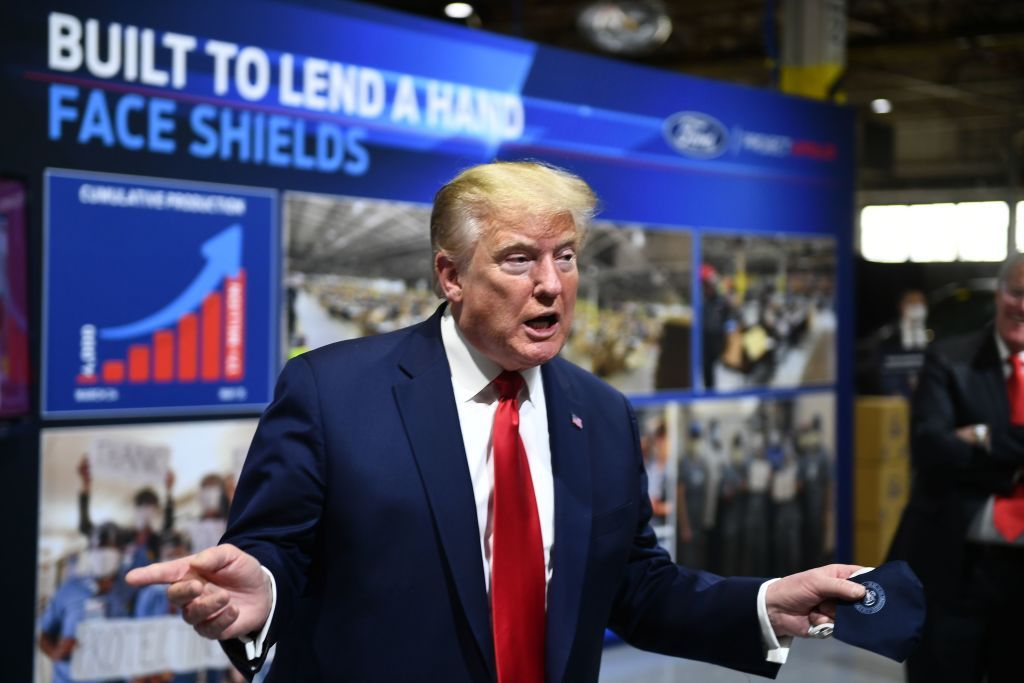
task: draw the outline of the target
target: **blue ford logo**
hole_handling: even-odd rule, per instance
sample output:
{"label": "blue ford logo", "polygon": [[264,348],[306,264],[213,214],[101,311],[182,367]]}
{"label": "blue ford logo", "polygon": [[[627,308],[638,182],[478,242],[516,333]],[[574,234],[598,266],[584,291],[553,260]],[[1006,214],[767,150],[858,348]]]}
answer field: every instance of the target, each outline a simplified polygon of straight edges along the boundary
{"label": "blue ford logo", "polygon": [[663,130],[666,140],[678,151],[687,156],[703,159],[709,159],[721,155],[728,147],[728,137],[726,127],[715,118],[698,112],[684,111],[670,116],[665,122]]}

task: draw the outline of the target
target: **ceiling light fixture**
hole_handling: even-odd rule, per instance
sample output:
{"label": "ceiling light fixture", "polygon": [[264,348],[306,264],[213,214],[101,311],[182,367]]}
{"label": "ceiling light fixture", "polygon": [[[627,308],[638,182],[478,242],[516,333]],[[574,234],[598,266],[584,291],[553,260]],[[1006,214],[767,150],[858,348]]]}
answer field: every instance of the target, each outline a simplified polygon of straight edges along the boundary
{"label": "ceiling light fixture", "polygon": [[459,20],[468,18],[475,13],[473,6],[468,3],[462,2],[453,2],[446,5],[444,9],[445,15],[450,18]]}
{"label": "ceiling light fixture", "polygon": [[578,16],[578,26],[586,38],[599,49],[612,54],[635,55],[647,54],[666,42],[672,31],[672,22],[661,0],[600,0],[583,7]]}
{"label": "ceiling light fixture", "polygon": [[891,112],[893,108],[892,103],[890,100],[883,98],[878,98],[871,101],[870,106],[872,111],[877,114],[887,114]]}

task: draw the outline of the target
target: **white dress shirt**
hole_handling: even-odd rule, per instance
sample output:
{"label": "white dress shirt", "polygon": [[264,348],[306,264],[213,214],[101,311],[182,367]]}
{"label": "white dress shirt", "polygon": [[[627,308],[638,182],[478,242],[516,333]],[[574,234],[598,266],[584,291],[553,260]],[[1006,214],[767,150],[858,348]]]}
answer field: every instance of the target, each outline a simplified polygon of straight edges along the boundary
{"label": "white dress shirt", "polygon": [[[492,528],[493,460],[492,427],[499,398],[490,383],[503,371],[501,367],[471,346],[458,328],[450,311],[447,307],[441,321],[442,342],[451,371],[452,383],[475,501],[485,582],[488,592],[490,587],[490,559],[492,555]],[[544,551],[546,579],[549,583],[552,574],[551,551],[554,541],[554,490],[546,406],[540,366],[521,371],[525,384],[519,395],[520,433],[527,455],[536,500]],[[763,583],[757,595],[757,609],[767,661],[781,663],[786,662],[791,638],[776,638],[767,615],[766,589],[774,580]],[[243,638],[249,659],[256,659],[261,651],[276,605],[276,585],[274,585],[273,603],[267,623],[256,639]],[[273,575],[264,568],[274,584]]]}
{"label": "white dress shirt", "polygon": [[[492,426],[498,403],[498,396],[491,384],[504,369],[471,346],[458,328],[450,312],[447,308],[441,320],[441,335],[451,372],[452,383],[475,501],[485,582],[489,592],[490,584],[490,563],[493,545],[493,457]],[[550,553],[554,539],[554,492],[546,406],[540,367],[534,367],[521,371],[525,386],[519,393],[519,431],[526,453],[535,496],[543,543],[546,581],[550,581],[551,573]]]}
{"label": "white dress shirt", "polygon": [[[1009,348],[998,332],[994,332],[995,342],[996,340],[997,350],[1001,360],[1001,366],[1004,379],[1008,379],[1012,371],[1012,367],[1009,361],[1011,356],[1011,352]],[[1024,359],[1024,352],[1017,354]]]}
{"label": "white dress shirt", "polygon": [[[453,389],[475,498],[485,580],[489,590],[492,541],[493,449],[491,431],[499,398],[490,383],[502,372],[502,368],[470,345],[462,334],[447,307],[441,321],[442,341],[451,371]],[[525,385],[519,396],[520,434],[527,454],[541,528],[547,582],[552,576],[551,551],[554,540],[554,493],[546,405],[540,366],[521,371]],[[766,603],[766,591],[772,580],[761,585],[757,599],[757,608],[767,661],[785,664],[792,638],[776,638],[768,617]]]}

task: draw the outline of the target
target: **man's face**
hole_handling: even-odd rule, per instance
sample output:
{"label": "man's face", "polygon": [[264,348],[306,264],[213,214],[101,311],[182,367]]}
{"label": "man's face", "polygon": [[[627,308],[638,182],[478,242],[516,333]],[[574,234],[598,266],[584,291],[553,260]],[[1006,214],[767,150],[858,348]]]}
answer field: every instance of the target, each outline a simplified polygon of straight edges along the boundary
{"label": "man's face", "polygon": [[518,371],[544,363],[557,355],[566,340],[572,321],[578,283],[577,258],[577,234],[570,216],[566,215],[550,219],[525,216],[499,218],[490,222],[462,270],[440,253],[435,262],[440,282],[459,328],[473,346],[504,369]]}
{"label": "man's face", "polygon": [[1012,269],[1005,280],[996,292],[996,328],[999,335],[1013,353],[1024,350],[1024,264],[1020,264]]}

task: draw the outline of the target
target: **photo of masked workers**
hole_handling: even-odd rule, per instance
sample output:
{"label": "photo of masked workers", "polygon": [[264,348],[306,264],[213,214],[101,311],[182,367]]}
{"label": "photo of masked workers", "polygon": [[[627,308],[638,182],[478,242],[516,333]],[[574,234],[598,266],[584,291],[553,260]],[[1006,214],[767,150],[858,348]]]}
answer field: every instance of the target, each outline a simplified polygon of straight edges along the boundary
{"label": "photo of masked workers", "polygon": [[[130,568],[141,567],[154,561],[159,555],[160,534],[170,530],[174,520],[174,506],[172,492],[174,481],[174,472],[168,468],[164,481],[166,487],[164,508],[161,514],[158,497],[153,488],[147,486],[138,490],[133,496],[134,508],[134,525],[120,530],[124,537],[121,542],[128,548],[127,557]],[[79,530],[87,537],[95,530],[90,515],[90,501],[92,485],[92,478],[88,455],[83,455],[78,467],[78,472],[81,484],[79,495]]]}
{"label": "photo of masked workers", "polygon": [[674,517],[672,513],[675,507],[672,493],[674,473],[670,471],[670,456],[676,437],[671,428],[670,420],[676,408],[675,404],[647,407],[637,411],[637,419],[641,429],[640,441],[644,464],[647,473],[648,489],[652,507],[652,524],[660,542],[669,547],[670,551],[675,539]]}
{"label": "photo of masked workers", "polygon": [[700,278],[702,289],[702,377],[703,385],[706,390],[716,390],[716,367],[725,352],[727,339],[731,333],[738,329],[738,311],[734,308],[725,283],[715,267],[708,263],[703,263],[700,269]]}
{"label": "photo of masked workers", "polygon": [[700,276],[703,290],[702,309],[702,373],[705,390],[722,392],[754,387],[788,387],[831,382],[836,378],[836,318],[834,306],[835,241],[827,238],[772,238],[759,236],[715,234],[702,237],[702,262]]}
{"label": "photo of masked workers", "polygon": [[119,544],[122,535],[116,524],[108,522],[96,527],[90,546],[70,559],[67,568],[67,575],[46,605],[39,620],[38,648],[52,664],[50,681],[56,683],[102,683],[98,681],[83,681],[71,678],[71,657],[77,645],[77,630],[79,625],[86,620],[129,616],[130,599],[124,582],[123,549]]}
{"label": "photo of masked workers", "polygon": [[702,452],[703,442],[703,431],[699,422],[694,421],[689,424],[687,432],[687,439],[679,459],[676,482],[678,516],[677,521],[676,562],[689,566],[708,567],[708,530],[705,521],[710,481],[709,472],[710,466],[706,454]]}
{"label": "photo of masked workers", "polygon": [[[211,656],[208,644],[186,627],[184,636],[166,634],[166,622],[180,623],[162,590],[130,588],[122,578],[131,569],[164,559],[173,559],[217,543],[222,536],[234,480],[255,429],[256,420],[58,428],[46,429],[42,436],[37,632],[38,654],[35,683],[72,682],[72,671],[102,672],[104,676],[78,679],[138,683],[227,683],[235,673],[214,643]],[[148,650],[144,668],[132,654],[142,648]],[[126,620],[138,620],[125,630],[116,625]],[[109,624],[110,632],[96,629],[97,624]],[[155,617],[175,617],[159,624]]]}
{"label": "photo of masked workers", "polygon": [[788,435],[784,438],[780,430],[773,430],[770,435],[770,439],[773,464],[770,493],[772,516],[772,537],[774,541],[772,570],[771,575],[783,575],[800,570],[802,557],[800,536],[802,525],[802,514],[798,497],[798,491],[800,486],[798,461],[792,437]]}
{"label": "photo of masked workers", "polygon": [[187,530],[191,539],[192,553],[217,545],[225,530],[229,505],[228,489],[226,487],[226,478],[219,474],[210,472],[202,477],[198,494],[199,516],[187,524]]}
{"label": "photo of masked workers", "polygon": [[714,527],[716,539],[717,553],[715,565],[726,575],[735,575],[741,573],[742,563],[743,518],[746,508],[747,483],[746,478],[748,459],[746,443],[743,432],[735,431],[730,438],[726,457],[722,464],[717,489],[717,514]]}
{"label": "photo of masked workers", "polygon": [[812,566],[829,561],[828,540],[835,531],[829,526],[833,521],[833,481],[834,453],[825,440],[823,415],[815,413],[798,431],[796,444],[799,467],[799,486],[798,493],[801,515],[801,530],[800,545],[802,553],[801,566]]}
{"label": "photo of masked workers", "polygon": [[726,575],[747,574],[782,575],[827,561],[834,548],[833,486],[834,396],[825,392],[783,400],[751,398],[695,402],[677,406],[680,428],[687,435],[675,458],[676,561]]}

